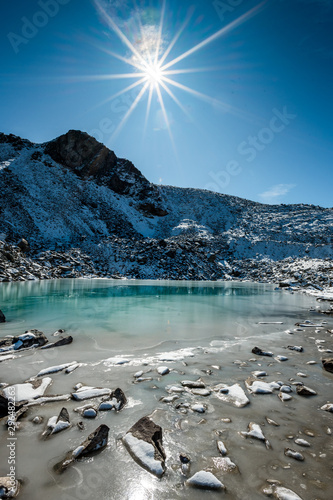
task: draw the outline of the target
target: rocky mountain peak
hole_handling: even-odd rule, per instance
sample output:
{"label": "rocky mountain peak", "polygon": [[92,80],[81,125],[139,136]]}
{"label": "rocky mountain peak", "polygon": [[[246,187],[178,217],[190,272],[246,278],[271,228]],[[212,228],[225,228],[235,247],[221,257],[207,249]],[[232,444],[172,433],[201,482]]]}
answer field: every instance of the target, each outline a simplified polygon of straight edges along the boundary
{"label": "rocky mountain peak", "polygon": [[117,159],[116,155],[93,137],[84,132],[77,130],[70,130],[66,133],[49,142],[45,143],[45,153],[49,155],[54,161],[72,170],[82,177],[97,176],[107,169],[112,169],[116,165]]}
{"label": "rocky mountain peak", "polygon": [[139,201],[137,208],[143,213],[148,216],[163,216],[167,213],[163,206],[158,189],[146,179],[138,169],[128,159],[117,158],[116,154],[93,137],[84,132],[76,130],[70,130],[65,134],[49,142],[45,143],[45,153],[51,157],[54,161],[69,169],[81,178],[92,180],[98,184],[106,186],[118,194],[125,195],[129,195],[135,200]]}

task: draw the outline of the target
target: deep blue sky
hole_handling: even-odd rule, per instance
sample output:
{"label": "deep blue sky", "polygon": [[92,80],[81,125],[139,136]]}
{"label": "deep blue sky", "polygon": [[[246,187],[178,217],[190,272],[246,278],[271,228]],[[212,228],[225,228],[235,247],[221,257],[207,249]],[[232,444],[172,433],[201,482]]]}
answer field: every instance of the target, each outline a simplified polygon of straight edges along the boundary
{"label": "deep blue sky", "polygon": [[[146,132],[144,128],[148,96],[147,92],[118,134],[113,137],[112,130],[119,124],[137,95],[130,91],[115,99],[107,99],[136,80],[89,79],[80,77],[132,72],[136,69],[106,52],[111,51],[128,58],[132,55],[98,10],[93,0],[50,0],[49,14],[41,14],[43,0],[18,0],[1,4],[1,81],[0,130],[39,142],[47,141],[72,129],[80,129],[93,134],[119,156],[129,158],[151,182],[210,189],[258,201],[272,203],[309,203],[332,208],[333,108],[333,0],[268,0],[255,15],[176,64],[172,69],[214,67],[204,72],[173,75],[174,80],[210,97],[205,101],[176,87],[168,86],[190,115],[186,115],[161,87],[161,91],[174,141],[173,148],[156,92],[153,96]],[[166,49],[190,12],[193,16],[167,58],[166,63],[201,42],[258,5],[260,1],[242,0],[207,1],[203,0],[167,0],[163,32],[162,49]],[[100,0],[102,6],[135,46],[141,51],[139,34],[135,29],[133,0]],[[162,0],[136,0],[145,32],[156,31],[160,19]],[[27,20],[40,27],[33,27],[27,28]]]}

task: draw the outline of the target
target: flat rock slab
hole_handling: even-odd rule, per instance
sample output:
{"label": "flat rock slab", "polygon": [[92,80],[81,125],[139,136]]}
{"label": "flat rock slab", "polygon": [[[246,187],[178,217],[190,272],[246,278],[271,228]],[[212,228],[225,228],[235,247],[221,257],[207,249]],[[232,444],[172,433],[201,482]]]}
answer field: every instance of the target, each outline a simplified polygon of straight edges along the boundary
{"label": "flat rock slab", "polygon": [[123,438],[123,442],[129,452],[137,463],[142,467],[158,477],[161,477],[164,473],[166,469],[165,462],[166,455],[162,443],[162,428],[156,424],[147,416],[142,418],[127,432]]}
{"label": "flat rock slab", "polygon": [[301,500],[303,499],[291,490],[280,486],[278,486],[274,488],[274,496],[279,500]]}
{"label": "flat rock slab", "polygon": [[274,392],[272,391],[279,389],[280,385],[275,382],[267,383],[269,382],[264,382],[260,380],[252,379],[254,378],[250,377],[245,381],[245,384],[249,392],[255,394],[270,394]]}
{"label": "flat rock slab", "polygon": [[204,489],[216,490],[220,490],[225,488],[222,482],[219,481],[211,472],[203,471],[199,471],[186,481],[186,484],[189,486]]}
{"label": "flat rock slab", "polygon": [[72,393],[72,397],[74,400],[81,401],[88,399],[107,395],[111,395],[111,389],[105,388],[98,388],[86,386],[81,386],[76,392]]}
{"label": "flat rock slab", "polygon": [[46,377],[41,380],[20,384],[16,384],[11,386],[6,387],[3,391],[4,396],[8,399],[14,393],[16,402],[25,401],[29,401],[34,400],[42,396],[48,387],[52,382],[52,378]]}
{"label": "flat rock slab", "polygon": [[250,402],[241,386],[239,384],[235,384],[231,386],[224,384],[219,384],[214,387],[215,395],[221,400],[225,402],[230,403],[237,407],[243,407],[250,403]]}
{"label": "flat rock slab", "polygon": [[43,376],[47,374],[56,373],[66,369],[78,363],[75,361],[69,363],[58,365],[53,366],[40,370],[42,371],[38,372],[37,377]]}

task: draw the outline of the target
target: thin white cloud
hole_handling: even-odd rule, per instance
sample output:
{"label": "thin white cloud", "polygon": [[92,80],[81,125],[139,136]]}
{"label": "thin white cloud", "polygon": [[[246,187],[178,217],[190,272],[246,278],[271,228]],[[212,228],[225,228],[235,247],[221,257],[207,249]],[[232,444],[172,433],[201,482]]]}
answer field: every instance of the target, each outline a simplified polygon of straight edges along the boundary
{"label": "thin white cloud", "polygon": [[270,203],[279,201],[278,199],[284,196],[289,193],[289,191],[295,187],[297,186],[294,184],[278,184],[274,186],[273,186],[266,191],[258,195],[265,203]]}

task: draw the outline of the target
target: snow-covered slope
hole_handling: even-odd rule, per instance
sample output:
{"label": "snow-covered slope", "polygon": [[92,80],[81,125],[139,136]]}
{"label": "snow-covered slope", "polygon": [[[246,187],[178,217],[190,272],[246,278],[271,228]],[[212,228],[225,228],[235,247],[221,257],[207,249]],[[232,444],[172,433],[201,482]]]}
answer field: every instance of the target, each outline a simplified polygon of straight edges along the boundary
{"label": "snow-covered slope", "polygon": [[80,248],[92,257],[105,271],[144,277],[176,277],[179,269],[188,270],[188,277],[223,277],[227,260],[268,259],[278,261],[289,258],[333,259],[333,210],[310,205],[265,205],[234,197],[197,189],[158,186],[151,183],[127,160],[117,158],[115,154],[87,134],[79,131],[70,131],[52,142],[35,144],[12,135],[0,134],[0,239],[15,244],[23,237],[29,242],[33,254],[46,249],[67,250],[73,247]]}

